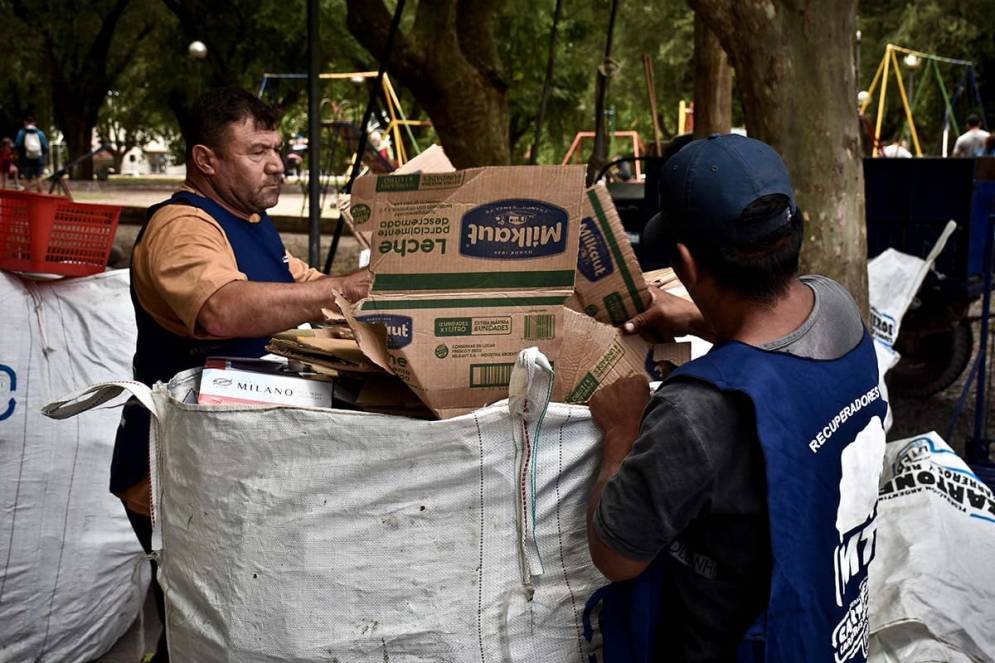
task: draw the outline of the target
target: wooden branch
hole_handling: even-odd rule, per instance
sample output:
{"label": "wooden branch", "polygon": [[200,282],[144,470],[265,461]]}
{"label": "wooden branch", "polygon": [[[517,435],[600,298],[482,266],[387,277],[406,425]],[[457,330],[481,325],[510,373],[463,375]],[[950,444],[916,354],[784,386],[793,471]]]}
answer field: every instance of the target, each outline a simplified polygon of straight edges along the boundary
{"label": "wooden branch", "polygon": [[101,19],[101,27],[91,43],[87,59],[90,70],[94,73],[106,74],[106,64],[109,51],[117,25],[130,0],[118,0],[107,14]]}
{"label": "wooden branch", "polygon": [[[737,31],[758,35],[769,34],[769,30],[760,29],[770,23],[772,19],[767,16],[766,11],[772,5],[762,0],[688,0],[689,5],[698,17],[700,17],[719,41],[723,49],[732,61],[734,68],[739,68],[739,64],[746,55],[737,47],[740,43],[734,38]],[[746,44],[746,39],[740,41]]]}
{"label": "wooden branch", "polygon": [[458,48],[452,48],[458,44],[457,31],[457,0],[419,0],[412,32],[412,38],[427,55],[426,59],[433,60],[435,53],[453,53],[458,52]]}
{"label": "wooden branch", "polygon": [[108,80],[112,85],[124,71],[130,65],[134,62],[132,54],[136,51],[140,43],[148,36],[152,33],[155,28],[155,24],[151,22],[144,26],[141,30],[123,51],[126,55],[115,65],[109,69],[111,69],[108,76]]}
{"label": "wooden branch", "polygon": [[501,72],[501,65],[494,39],[493,22],[496,0],[459,0],[456,31],[462,53],[469,63],[479,70],[499,90],[506,92],[508,85]]}
{"label": "wooden branch", "polygon": [[[381,0],[347,0],[347,28],[360,44],[378,59],[382,58],[391,20],[391,16]],[[423,55],[412,41],[402,31],[398,30],[388,66],[388,70],[400,77],[410,87],[420,84],[424,79],[425,62]]]}

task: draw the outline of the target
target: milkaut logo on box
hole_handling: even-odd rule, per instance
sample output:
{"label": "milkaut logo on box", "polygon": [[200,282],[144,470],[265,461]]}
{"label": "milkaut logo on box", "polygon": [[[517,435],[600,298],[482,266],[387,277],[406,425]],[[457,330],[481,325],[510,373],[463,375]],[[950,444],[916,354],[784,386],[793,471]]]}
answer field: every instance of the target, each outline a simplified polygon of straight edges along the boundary
{"label": "milkaut logo on box", "polygon": [[614,267],[610,251],[604,236],[592,218],[586,217],[581,222],[578,264],[578,269],[588,281],[595,282],[613,273]]}
{"label": "milkaut logo on box", "polygon": [[461,221],[460,254],[472,257],[504,259],[525,259],[559,254],[565,252],[568,232],[568,214],[563,208],[536,200],[524,199],[507,199],[479,206],[465,213]]}
{"label": "milkaut logo on box", "polygon": [[410,344],[413,338],[413,327],[412,318],[408,316],[383,314],[372,314],[368,315],[356,316],[356,319],[369,324],[382,324],[386,327],[387,335],[387,349],[400,349]]}

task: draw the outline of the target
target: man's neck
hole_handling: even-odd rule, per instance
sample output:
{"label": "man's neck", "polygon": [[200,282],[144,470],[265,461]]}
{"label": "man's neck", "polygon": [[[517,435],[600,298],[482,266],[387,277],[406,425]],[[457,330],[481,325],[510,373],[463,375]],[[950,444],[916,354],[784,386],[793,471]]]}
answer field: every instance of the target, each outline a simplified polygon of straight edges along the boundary
{"label": "man's neck", "polygon": [[814,292],[795,276],[784,294],[769,303],[750,302],[739,297],[727,295],[713,300],[701,307],[703,316],[710,321],[718,339],[736,340],[754,346],[760,346],[784,337],[801,327],[814,308]]}
{"label": "man's neck", "polygon": [[247,212],[234,207],[227,203],[224,199],[213,186],[208,178],[188,174],[183,184],[192,189],[201,196],[209,199],[217,203],[232,214],[241,219],[248,220],[254,216],[261,216],[261,214],[252,212]]}

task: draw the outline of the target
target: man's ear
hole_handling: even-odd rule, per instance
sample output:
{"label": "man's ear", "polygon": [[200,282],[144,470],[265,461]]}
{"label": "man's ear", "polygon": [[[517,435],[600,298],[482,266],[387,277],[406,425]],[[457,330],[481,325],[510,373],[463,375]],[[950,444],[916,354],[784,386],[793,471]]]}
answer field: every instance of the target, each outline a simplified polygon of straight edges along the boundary
{"label": "man's ear", "polygon": [[674,265],[674,269],[681,281],[685,286],[697,284],[701,277],[700,268],[686,245],[679,242],[676,245]]}
{"label": "man's ear", "polygon": [[195,166],[205,175],[214,175],[216,172],[216,168],[218,157],[211,149],[204,145],[200,144],[195,144],[192,150],[192,159]]}

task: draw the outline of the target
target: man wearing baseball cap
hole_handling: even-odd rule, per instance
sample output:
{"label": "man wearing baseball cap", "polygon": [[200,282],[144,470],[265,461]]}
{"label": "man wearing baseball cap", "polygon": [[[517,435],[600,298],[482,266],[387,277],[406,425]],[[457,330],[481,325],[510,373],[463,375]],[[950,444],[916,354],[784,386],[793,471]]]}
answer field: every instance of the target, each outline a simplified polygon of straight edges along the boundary
{"label": "man wearing baseball cap", "polygon": [[760,141],[733,134],[693,141],[663,165],[660,214],[649,223],[642,241],[671,255],[675,270],[695,304],[658,292],[650,309],[625,325],[629,333],[697,334],[716,343],[708,354],[675,370],[651,397],[645,379],[629,378],[598,392],[590,403],[592,416],[604,434],[602,461],[589,506],[589,546],[593,561],[613,583],[592,596],[589,608],[599,603],[605,661],[864,661],[867,654],[867,567],[874,554],[877,478],[883,458],[886,405],[879,389],[876,358],[857,306],[844,288],[827,277],[797,275],[803,225],[785,165],[777,153]]}

